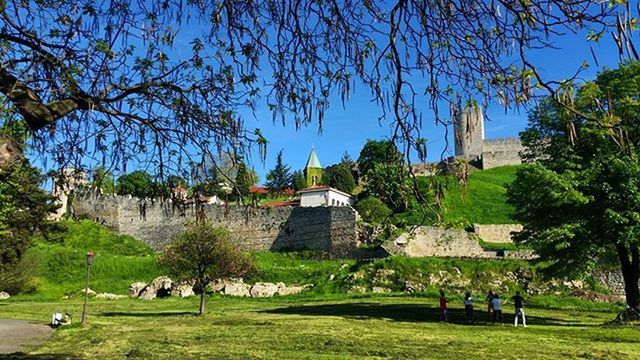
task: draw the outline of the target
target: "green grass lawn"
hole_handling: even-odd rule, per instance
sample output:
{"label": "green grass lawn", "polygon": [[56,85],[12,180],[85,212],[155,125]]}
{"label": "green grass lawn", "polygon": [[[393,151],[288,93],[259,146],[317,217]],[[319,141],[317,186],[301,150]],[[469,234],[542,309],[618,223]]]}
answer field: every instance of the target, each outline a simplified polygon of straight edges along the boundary
{"label": "green grass lawn", "polygon": [[[485,313],[477,309],[477,317],[482,320],[475,325],[465,325],[460,301],[452,301],[451,324],[438,323],[437,299],[395,296],[350,298],[345,296],[275,298],[266,300],[226,298],[217,295],[209,298],[206,315],[201,318],[194,315],[197,308],[197,299],[120,300],[116,301],[90,300],[89,326],[85,328],[74,325],[58,329],[50,340],[42,346],[28,350],[23,358],[74,357],[92,359],[133,358],[209,358],[232,359],[256,358],[271,359],[352,359],[357,358],[506,359],[543,358],[636,359],[640,357],[640,329],[631,327],[612,327],[603,325],[616,315],[611,311],[579,311],[563,309],[526,308],[529,328],[510,326],[513,312],[509,305],[505,307],[507,325],[499,326],[485,322]],[[47,322],[51,313],[70,311],[78,321],[81,309],[80,299],[50,302],[29,302],[27,297],[19,297],[0,304],[1,316]]]}

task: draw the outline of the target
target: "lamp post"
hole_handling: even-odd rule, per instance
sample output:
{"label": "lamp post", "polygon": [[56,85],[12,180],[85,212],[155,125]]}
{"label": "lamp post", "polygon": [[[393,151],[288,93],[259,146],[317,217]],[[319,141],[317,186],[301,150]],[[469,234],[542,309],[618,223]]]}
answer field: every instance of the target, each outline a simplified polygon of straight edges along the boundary
{"label": "lamp post", "polygon": [[84,326],[87,324],[87,306],[88,296],[90,277],[90,271],[94,255],[95,254],[91,251],[87,253],[86,258],[87,269],[86,278],[85,293],[83,309],[82,316],[81,325]]}

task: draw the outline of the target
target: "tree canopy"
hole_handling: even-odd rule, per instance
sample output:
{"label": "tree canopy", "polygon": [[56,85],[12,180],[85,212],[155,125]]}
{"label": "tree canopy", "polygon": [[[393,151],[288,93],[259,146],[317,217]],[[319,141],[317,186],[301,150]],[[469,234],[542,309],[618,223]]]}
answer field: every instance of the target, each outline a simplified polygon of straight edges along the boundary
{"label": "tree canopy", "polygon": [[330,186],[347,193],[352,193],[356,186],[355,180],[353,176],[350,168],[346,165],[341,163],[332,167],[325,169],[325,173],[323,178],[323,182]]}
{"label": "tree canopy", "polygon": [[121,176],[117,179],[117,195],[131,195],[140,199],[149,198],[162,197],[166,198],[170,196],[170,189],[168,185],[164,183],[154,181],[152,176],[148,173],[142,170],[138,170]]}
{"label": "tree canopy", "polygon": [[632,62],[614,70],[606,70],[599,74],[596,80],[582,85],[575,95],[570,92],[565,94],[576,106],[578,113],[547,98],[529,114],[529,127],[521,134],[530,159],[537,159],[537,163],[527,166],[520,171],[508,190],[508,200],[515,208],[515,218],[525,226],[516,239],[533,245],[543,259],[552,261],[554,269],[568,274],[590,270],[597,264],[614,258],[621,266],[628,305],[637,308],[640,304],[640,291],[638,283],[640,274],[640,62]]}
{"label": "tree canopy", "polygon": [[393,142],[388,140],[368,140],[361,151],[357,161],[358,169],[362,177],[367,177],[367,173],[373,169],[378,164],[397,164],[402,162],[402,156]]}
{"label": "tree canopy", "polygon": [[[34,133],[37,152],[57,165],[109,161],[125,172],[127,163],[149,163],[161,173],[173,168],[182,168],[219,151],[242,154],[250,144],[258,144],[261,155],[267,143],[260,130],[247,128],[238,107],[254,110],[260,105],[271,110],[274,120],[294,123],[295,127],[315,123],[321,128],[334,93],[345,99],[362,83],[382,110],[378,121],[390,121],[391,139],[424,156],[426,142],[421,139],[422,111],[433,110],[437,122],[446,125],[461,101],[498,99],[507,106],[528,101],[540,87],[552,92],[563,84],[542,78],[532,60],[539,49],[550,48],[561,34],[578,32],[597,41],[626,9],[622,1],[599,2],[588,0],[487,1],[483,0],[449,1],[438,0],[377,2],[369,1],[249,1],[227,0],[140,2],[97,2],[89,0],[34,1],[0,0],[0,46],[3,56],[0,66],[0,92]],[[636,54],[628,34],[633,28],[631,18],[621,15],[616,32],[621,52]],[[18,154],[8,148],[8,138],[0,137],[3,163]]]}

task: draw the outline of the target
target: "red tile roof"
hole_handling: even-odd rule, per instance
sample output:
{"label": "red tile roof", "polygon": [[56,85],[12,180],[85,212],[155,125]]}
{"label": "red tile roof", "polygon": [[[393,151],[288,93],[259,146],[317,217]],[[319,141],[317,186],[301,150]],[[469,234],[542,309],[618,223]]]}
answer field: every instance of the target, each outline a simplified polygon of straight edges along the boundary
{"label": "red tile roof", "polygon": [[329,186],[314,186],[306,188],[299,190],[300,191],[308,191],[323,190],[327,190],[332,188]]}
{"label": "red tile roof", "polygon": [[[251,193],[261,195],[265,195],[273,193],[267,188],[263,186],[250,186],[249,189]],[[288,189],[284,189],[281,193],[283,195],[291,196],[295,194],[294,190],[290,188],[286,188]]]}
{"label": "red tile roof", "polygon": [[268,203],[264,204],[264,206],[271,207],[277,207],[294,206],[298,206],[300,205],[300,201],[298,200],[294,200],[290,201],[285,201]]}
{"label": "red tile roof", "polygon": [[250,186],[249,189],[251,193],[256,194],[269,194],[269,190],[265,187],[259,186]]}

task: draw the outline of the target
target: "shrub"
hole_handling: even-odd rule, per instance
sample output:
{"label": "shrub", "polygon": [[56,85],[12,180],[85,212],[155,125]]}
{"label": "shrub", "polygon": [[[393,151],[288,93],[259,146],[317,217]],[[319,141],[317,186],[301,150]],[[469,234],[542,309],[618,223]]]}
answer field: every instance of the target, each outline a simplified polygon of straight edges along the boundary
{"label": "shrub", "polygon": [[364,220],[370,223],[378,224],[384,222],[386,218],[391,215],[391,211],[380,199],[370,196],[366,198],[361,200],[356,203],[355,208]]}

